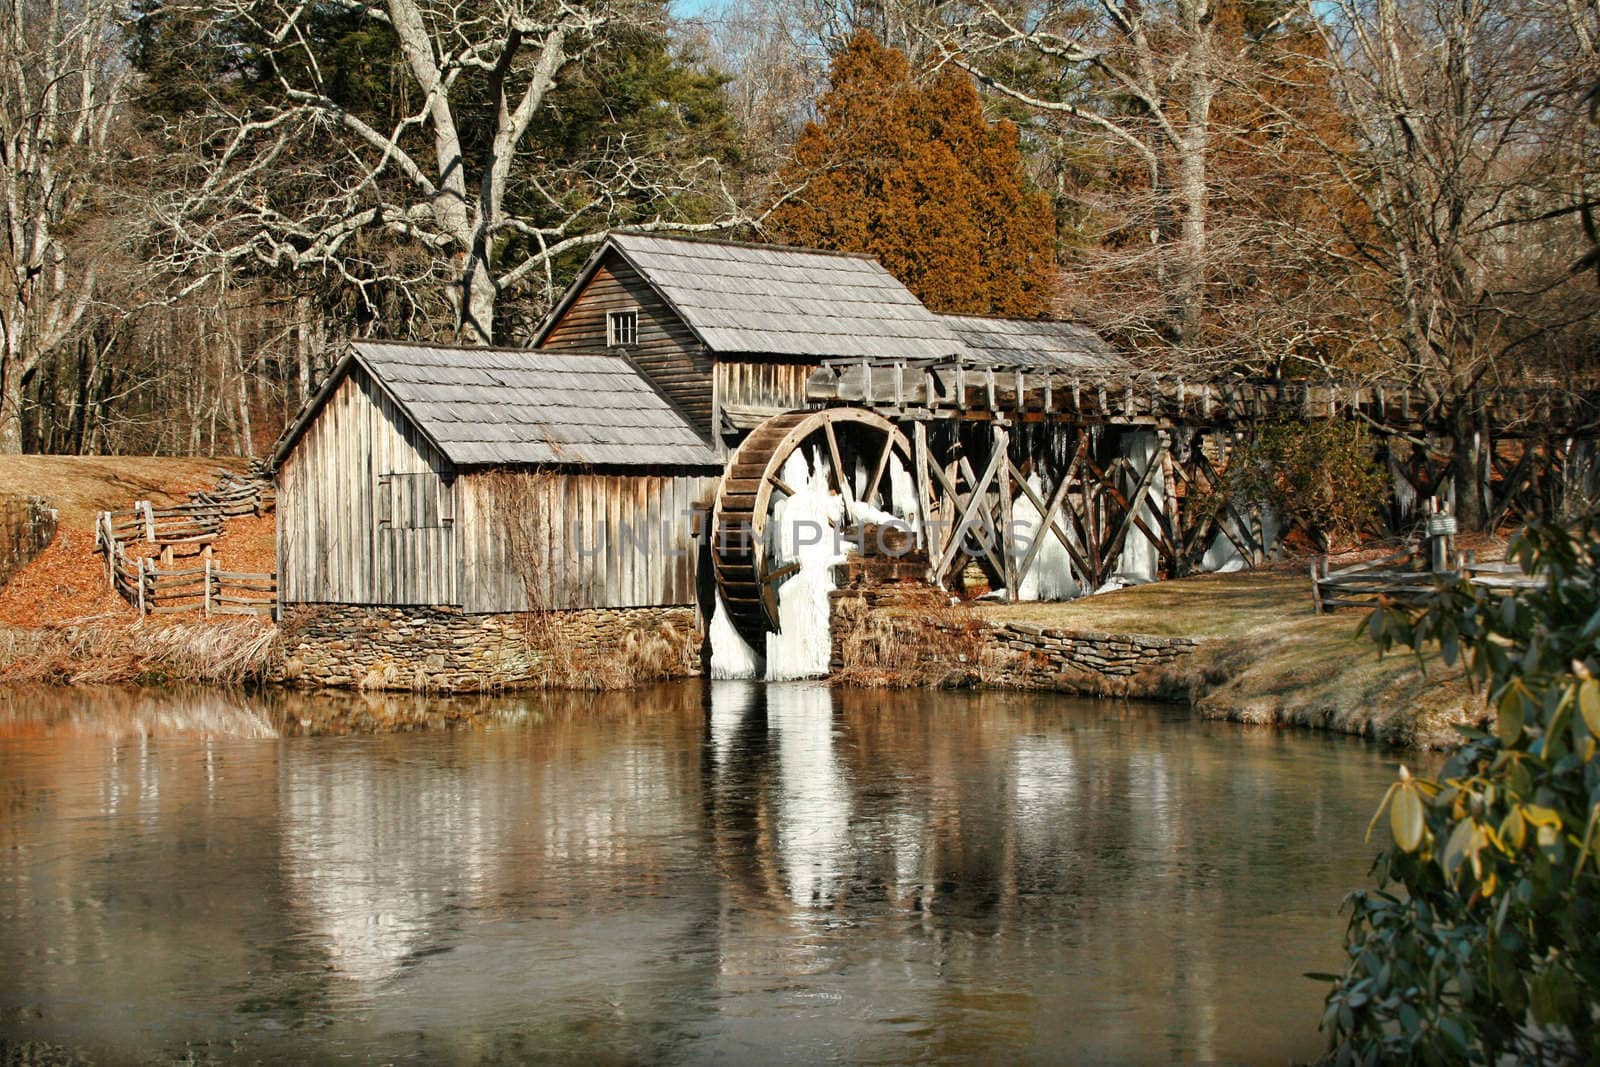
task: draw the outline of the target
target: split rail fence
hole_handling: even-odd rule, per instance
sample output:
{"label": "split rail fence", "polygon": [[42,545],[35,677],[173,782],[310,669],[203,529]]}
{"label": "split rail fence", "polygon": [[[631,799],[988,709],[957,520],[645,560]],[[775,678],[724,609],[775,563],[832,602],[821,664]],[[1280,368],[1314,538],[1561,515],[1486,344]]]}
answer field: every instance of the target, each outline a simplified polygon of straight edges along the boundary
{"label": "split rail fence", "polygon": [[[224,571],[212,557],[212,543],[221,535],[226,518],[270,512],[276,504],[273,486],[263,479],[242,477],[222,470],[216,489],[191,492],[189,503],[157,508],[148,501],[137,501],[131,510],[101,512],[96,523],[96,550],[104,555],[108,584],[138,610],[141,616],[199,611],[208,616],[224,614],[275,615],[277,600],[276,573]],[[127,545],[146,544],[160,547],[159,559],[129,554]],[[178,566],[179,559],[200,565]]]}
{"label": "split rail fence", "polygon": [[1423,568],[1420,550],[1409,548],[1392,556],[1331,569],[1325,556],[1311,563],[1314,608],[1319,614],[1340,608],[1375,608],[1385,601],[1417,605],[1438,589],[1435,579],[1438,575],[1452,573],[1466,578],[1474,584],[1504,593],[1537,587],[1541,580],[1529,575],[1514,563],[1478,562],[1471,550],[1457,554],[1449,571],[1434,571]]}

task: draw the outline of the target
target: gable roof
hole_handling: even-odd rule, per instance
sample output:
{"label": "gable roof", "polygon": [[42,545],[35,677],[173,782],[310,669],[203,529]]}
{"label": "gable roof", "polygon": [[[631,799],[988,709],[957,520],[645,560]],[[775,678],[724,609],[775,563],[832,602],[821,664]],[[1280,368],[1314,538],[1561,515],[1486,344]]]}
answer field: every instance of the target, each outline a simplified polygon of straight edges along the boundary
{"label": "gable roof", "polygon": [[321,407],[354,366],[362,367],[394,400],[453,465],[722,466],[722,461],[682,416],[628,361],[611,356],[561,354],[543,351],[430,346],[357,341],[281,438],[272,463],[281,464]]}
{"label": "gable roof", "polygon": [[594,276],[605,256],[614,250],[654,288],[712,353],[759,354],[821,359],[860,356],[919,358],[951,356],[961,351],[961,344],[949,328],[873,258],[860,255],[619,231],[609,235],[538,331],[533,344],[539,345]]}
{"label": "gable roof", "polygon": [[1116,370],[1129,368],[1131,364],[1089,327],[1069,322],[991,318],[978,316],[940,315],[941,319],[952,329],[970,355],[982,361],[1026,368],[1085,370]]}

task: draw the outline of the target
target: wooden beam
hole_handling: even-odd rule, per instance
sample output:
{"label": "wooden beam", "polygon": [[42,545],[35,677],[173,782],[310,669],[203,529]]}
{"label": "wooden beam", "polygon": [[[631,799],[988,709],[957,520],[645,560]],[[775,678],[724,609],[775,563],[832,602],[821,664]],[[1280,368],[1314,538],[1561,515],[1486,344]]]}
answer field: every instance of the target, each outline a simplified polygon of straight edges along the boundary
{"label": "wooden beam", "polygon": [[958,497],[954,497],[958,510],[962,511],[962,518],[955,526],[950,539],[944,548],[935,567],[936,582],[942,582],[946,570],[953,559],[955,552],[972,526],[974,516],[978,511],[980,505],[1004,458],[1003,454],[997,451],[991,457],[981,478],[977,481],[966,508],[962,508]]}
{"label": "wooden beam", "polygon": [[[1138,510],[1147,498],[1161,467],[1159,454],[1152,458],[1135,489],[1135,493],[1126,507],[1123,519],[1105,554],[1109,558],[1118,557],[1129,533],[1136,525],[1159,549],[1160,541],[1138,517]],[[1159,452],[1165,454],[1166,448],[1162,445]]]}
{"label": "wooden beam", "polygon": [[850,473],[845,470],[841,457],[841,453],[832,421],[824,421],[823,426],[835,476],[835,485],[847,504],[853,501],[853,491],[850,485]]}
{"label": "wooden beam", "polygon": [[876,501],[880,483],[892,456],[895,440],[894,435],[890,434],[885,437],[883,448],[878,459],[871,479],[864,498],[868,502]]}
{"label": "wooden beam", "polygon": [[1013,501],[1010,472],[1013,468],[1008,455],[1008,438],[1005,430],[997,426],[994,430],[993,448],[1001,458],[999,472],[1001,531],[999,540],[1008,600],[1013,603],[1018,601],[1016,586],[1017,575],[1012,540],[1013,516]]}

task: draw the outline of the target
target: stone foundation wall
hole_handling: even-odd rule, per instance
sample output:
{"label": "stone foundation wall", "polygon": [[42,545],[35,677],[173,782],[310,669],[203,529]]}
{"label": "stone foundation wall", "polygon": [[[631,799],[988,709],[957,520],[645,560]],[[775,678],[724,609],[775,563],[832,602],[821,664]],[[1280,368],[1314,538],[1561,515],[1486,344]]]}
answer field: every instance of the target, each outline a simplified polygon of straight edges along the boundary
{"label": "stone foundation wall", "polygon": [[57,512],[48,506],[47,500],[36,497],[17,497],[0,495],[0,586],[4,585],[18,572],[41,553],[53,541],[57,527]]}
{"label": "stone foundation wall", "polygon": [[989,626],[990,649],[998,650],[1005,659],[1015,658],[1015,666],[1002,667],[1007,683],[1021,687],[1152,696],[1172,695],[1164,692],[1166,669],[1194,650],[1198,642],[1192,639],[1046,628],[1021,622]]}
{"label": "stone foundation wall", "polygon": [[287,605],[282,612],[283,656],[276,680],[302,686],[465,692],[527,686],[594,688],[699,674],[701,635],[692,606],[558,611],[532,622],[525,615],[470,615],[452,609],[375,607],[344,605]]}
{"label": "stone foundation wall", "polygon": [[890,582],[876,585],[857,585],[835,590],[830,601],[834,669],[845,680],[868,678],[880,684],[917,685],[939,684],[1032,689],[1168,699],[1186,696],[1186,689],[1175,682],[1172,667],[1197,647],[1195,639],[1057,629],[1021,623],[993,624],[961,606],[945,607],[949,598],[918,582]]}

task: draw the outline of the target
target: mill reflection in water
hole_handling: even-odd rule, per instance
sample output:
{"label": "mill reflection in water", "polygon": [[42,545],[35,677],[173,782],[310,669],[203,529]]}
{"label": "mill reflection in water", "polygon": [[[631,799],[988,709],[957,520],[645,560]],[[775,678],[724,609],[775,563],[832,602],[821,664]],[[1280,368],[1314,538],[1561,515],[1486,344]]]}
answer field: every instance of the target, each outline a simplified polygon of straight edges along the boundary
{"label": "mill reflection in water", "polygon": [[444,1062],[763,1062],[786,1061],[1280,1062],[1316,1054],[1320,989],[1299,975],[1337,962],[1342,892],[1364,878],[1371,851],[1360,839],[1373,802],[1393,773],[1383,754],[1355,742],[1199,722],[1171,709],[1027,695],[887,693],[717,681],[612,695],[539,694],[474,700],[69,690],[0,693],[0,1041],[52,1040],[111,1062],[167,1057]]}

